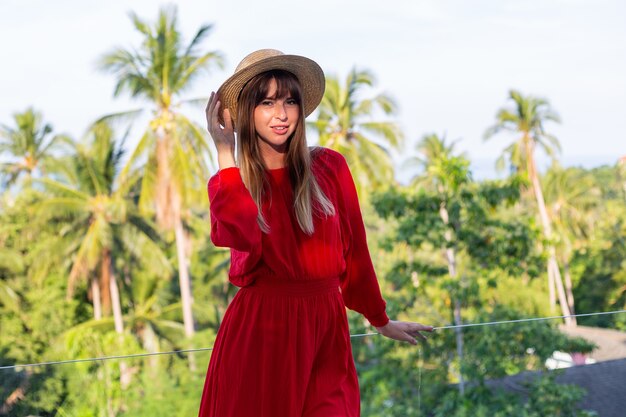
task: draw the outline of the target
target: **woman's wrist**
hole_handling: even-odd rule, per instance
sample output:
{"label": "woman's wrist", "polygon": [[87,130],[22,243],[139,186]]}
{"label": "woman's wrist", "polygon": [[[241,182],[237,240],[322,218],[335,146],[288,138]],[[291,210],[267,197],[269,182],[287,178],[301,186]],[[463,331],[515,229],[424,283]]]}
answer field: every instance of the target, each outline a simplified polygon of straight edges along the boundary
{"label": "woman's wrist", "polygon": [[218,148],[218,163],[219,169],[222,169],[236,166],[234,156],[232,150],[219,150]]}

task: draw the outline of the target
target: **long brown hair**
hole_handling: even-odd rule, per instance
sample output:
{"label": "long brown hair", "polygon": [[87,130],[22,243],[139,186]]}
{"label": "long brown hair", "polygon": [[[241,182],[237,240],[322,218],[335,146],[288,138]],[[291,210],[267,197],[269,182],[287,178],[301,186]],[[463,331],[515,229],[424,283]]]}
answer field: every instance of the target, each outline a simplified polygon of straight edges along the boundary
{"label": "long brown hair", "polygon": [[295,131],[287,140],[286,165],[293,189],[295,215],[302,231],[309,235],[314,233],[313,215],[335,215],[334,205],[323,193],[311,171],[312,151],[308,148],[305,135],[305,118],[300,84],[295,76],[289,72],[281,70],[272,70],[260,74],[252,78],[243,88],[238,99],[237,120],[236,124],[237,138],[238,163],[243,181],[259,209],[258,224],[265,233],[269,233],[269,227],[261,209],[269,185],[254,122],[254,109],[267,97],[272,79],[276,81],[276,98],[290,97],[298,103],[300,113]]}

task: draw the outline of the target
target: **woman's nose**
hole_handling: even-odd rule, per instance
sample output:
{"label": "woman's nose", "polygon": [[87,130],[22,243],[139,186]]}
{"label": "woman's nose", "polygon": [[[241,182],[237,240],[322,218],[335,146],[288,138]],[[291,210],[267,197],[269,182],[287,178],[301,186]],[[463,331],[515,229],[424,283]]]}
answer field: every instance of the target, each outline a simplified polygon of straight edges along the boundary
{"label": "woman's nose", "polygon": [[276,103],[275,107],[274,105],[275,111],[275,117],[281,120],[285,120],[287,116],[287,114],[284,103]]}

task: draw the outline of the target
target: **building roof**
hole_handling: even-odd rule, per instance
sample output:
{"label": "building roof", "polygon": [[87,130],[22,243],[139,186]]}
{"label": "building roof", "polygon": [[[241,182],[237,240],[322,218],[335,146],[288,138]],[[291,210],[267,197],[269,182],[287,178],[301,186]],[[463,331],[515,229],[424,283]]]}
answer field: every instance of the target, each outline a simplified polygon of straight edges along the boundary
{"label": "building roof", "polygon": [[[560,330],[568,336],[581,337],[599,346],[587,356],[593,359],[597,362],[626,358],[626,332],[608,329],[594,327],[580,326],[570,327],[572,326],[561,326]],[[624,383],[626,386],[626,379]]]}
{"label": "building roof", "polygon": [[[598,413],[599,417],[624,417],[626,408],[626,358],[587,365],[576,366],[557,371],[548,371],[557,373],[555,379],[557,383],[566,384],[574,384],[586,390],[587,394],[579,404],[581,409],[592,410]],[[524,395],[528,390],[524,384],[542,375],[542,371],[527,371],[519,374],[496,380],[487,381],[486,385],[492,388],[498,388]]]}

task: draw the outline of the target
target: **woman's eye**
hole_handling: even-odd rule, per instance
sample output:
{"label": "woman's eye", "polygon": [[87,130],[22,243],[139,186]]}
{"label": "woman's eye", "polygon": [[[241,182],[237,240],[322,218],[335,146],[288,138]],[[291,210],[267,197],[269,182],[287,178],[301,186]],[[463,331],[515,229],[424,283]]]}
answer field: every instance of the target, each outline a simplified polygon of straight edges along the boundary
{"label": "woman's eye", "polygon": [[294,99],[287,99],[286,102],[289,105],[297,105],[297,101]]}
{"label": "woman's eye", "polygon": [[274,103],[270,100],[263,100],[261,103],[262,105],[267,106],[271,105]]}

